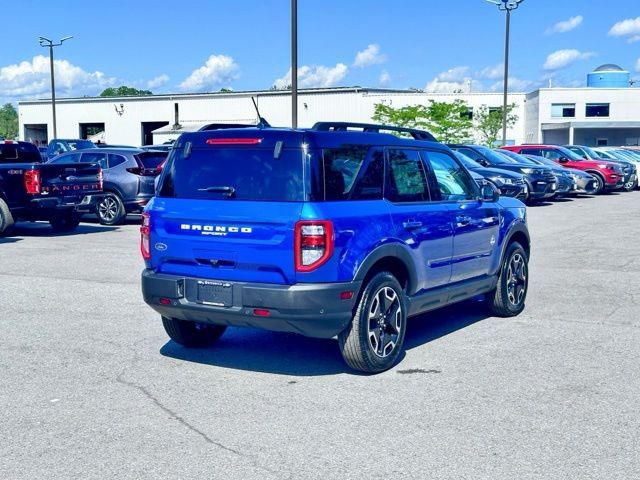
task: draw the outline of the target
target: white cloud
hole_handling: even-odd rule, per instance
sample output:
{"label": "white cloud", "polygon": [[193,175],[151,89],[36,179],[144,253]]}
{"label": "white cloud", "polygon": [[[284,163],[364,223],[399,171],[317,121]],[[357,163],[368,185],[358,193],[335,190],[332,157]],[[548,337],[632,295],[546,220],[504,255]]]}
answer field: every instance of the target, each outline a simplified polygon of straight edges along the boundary
{"label": "white cloud", "polygon": [[160,87],[164,85],[169,81],[169,77],[165,74],[162,74],[146,82],[146,88],[150,90],[152,90]]}
{"label": "white cloud", "polygon": [[353,66],[361,68],[369,66],[376,64],[384,63],[387,59],[386,55],[380,53],[380,48],[378,44],[370,44],[366,49],[361,51],[357,52]]}
{"label": "white cloud", "polygon": [[545,33],[548,35],[556,33],[565,33],[575,29],[583,22],[583,17],[580,15],[576,15],[578,16],[571,17],[567,20],[556,23],[554,26],[548,28]]}
{"label": "white cloud", "polygon": [[[37,55],[30,61],[23,61],[18,64],[9,65],[0,68],[0,97],[20,100],[37,98],[46,95],[50,95],[50,67],[49,58],[42,55]],[[54,60],[56,92],[59,97],[68,97],[99,94],[103,89],[116,84],[116,78],[108,77],[101,71],[88,72],[66,60]]]}
{"label": "white cloud", "polygon": [[492,67],[487,67],[481,70],[478,74],[479,77],[493,80],[503,78],[504,74],[504,63],[499,64]]}
{"label": "white cloud", "polygon": [[[334,67],[318,66],[302,66],[298,68],[298,85],[300,88],[331,87],[337,85],[345,77],[348,72],[348,67],[342,63],[338,63]],[[291,85],[291,68],[283,77],[274,81],[275,88],[284,88]]]}
{"label": "white cloud", "polygon": [[239,77],[239,67],[231,56],[222,55],[211,55],[207,60],[205,64],[195,70],[180,84],[180,88],[185,91],[204,92],[202,91],[214,90],[218,87],[228,84]]}
{"label": "white cloud", "polygon": [[379,85],[383,87],[388,87],[391,81],[391,77],[390,74],[386,71],[382,71],[379,78]]}
{"label": "white cloud", "polygon": [[629,37],[628,40],[629,43],[635,42],[640,40],[640,17],[634,18],[636,19],[631,18],[618,22],[612,26],[607,35],[618,37]]}
{"label": "white cloud", "polygon": [[437,75],[433,80],[426,85],[425,91],[436,93],[449,93],[460,90],[465,91],[469,90],[468,82],[472,80],[469,75],[470,68],[466,66],[459,66],[450,69]]}
{"label": "white cloud", "polygon": [[581,52],[575,49],[565,49],[563,50],[559,50],[552,53],[548,56],[543,67],[544,70],[555,70],[563,68],[577,61],[587,59],[592,57],[596,54],[592,52]]}

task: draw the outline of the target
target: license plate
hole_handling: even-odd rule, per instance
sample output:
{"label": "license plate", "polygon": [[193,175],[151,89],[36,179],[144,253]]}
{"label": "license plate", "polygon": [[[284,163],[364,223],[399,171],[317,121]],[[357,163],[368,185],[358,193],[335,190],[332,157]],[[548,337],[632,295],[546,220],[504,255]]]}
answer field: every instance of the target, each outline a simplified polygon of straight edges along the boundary
{"label": "license plate", "polygon": [[197,298],[197,302],[207,305],[225,307],[229,307],[233,305],[232,284],[225,282],[216,282],[212,281],[198,280],[197,283],[198,287]]}

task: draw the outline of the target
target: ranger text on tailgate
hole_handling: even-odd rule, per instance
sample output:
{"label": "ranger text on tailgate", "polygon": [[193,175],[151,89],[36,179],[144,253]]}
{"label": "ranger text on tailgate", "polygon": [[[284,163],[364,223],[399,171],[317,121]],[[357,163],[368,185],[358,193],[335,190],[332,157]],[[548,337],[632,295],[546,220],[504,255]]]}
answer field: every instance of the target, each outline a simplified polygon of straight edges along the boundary
{"label": "ranger text on tailgate", "polygon": [[18,141],[0,141],[0,235],[8,233],[16,220],[47,220],[56,231],[71,231],[79,224],[82,213],[93,211],[102,191],[102,173],[99,165],[90,163],[48,164],[40,163],[41,156],[37,147],[31,143]]}
{"label": "ranger text on tailgate", "polygon": [[[324,338],[337,336],[343,357],[351,368],[372,373],[391,368],[402,351],[408,317],[483,294],[494,315],[514,316],[523,311],[528,284],[529,239],[525,206],[515,198],[500,198],[492,185],[479,187],[449,148],[439,143],[427,132],[375,125],[323,123],[304,130],[265,128],[222,129],[183,134],[174,146],[161,175],[156,196],[146,207],[141,228],[141,250],[147,266],[141,275],[144,300],[161,315],[166,332],[175,342],[191,348],[211,345],[230,325],[262,328]],[[413,138],[404,138],[384,132],[392,130]]]}

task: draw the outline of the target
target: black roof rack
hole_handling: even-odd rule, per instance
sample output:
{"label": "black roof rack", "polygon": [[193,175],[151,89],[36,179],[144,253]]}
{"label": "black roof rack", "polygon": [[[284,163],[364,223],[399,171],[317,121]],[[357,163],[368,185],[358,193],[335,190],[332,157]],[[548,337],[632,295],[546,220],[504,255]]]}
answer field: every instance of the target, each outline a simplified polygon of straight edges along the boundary
{"label": "black roof rack", "polygon": [[212,123],[203,126],[197,131],[208,131],[225,129],[248,128],[255,128],[257,125],[242,124],[226,123]]}
{"label": "black roof rack", "polygon": [[381,133],[379,131],[389,131],[409,134],[416,140],[420,140],[436,142],[438,141],[432,134],[427,131],[410,128],[376,124],[344,122],[317,122],[312,128],[311,130],[318,131],[346,131],[350,128],[361,128],[363,132]]}

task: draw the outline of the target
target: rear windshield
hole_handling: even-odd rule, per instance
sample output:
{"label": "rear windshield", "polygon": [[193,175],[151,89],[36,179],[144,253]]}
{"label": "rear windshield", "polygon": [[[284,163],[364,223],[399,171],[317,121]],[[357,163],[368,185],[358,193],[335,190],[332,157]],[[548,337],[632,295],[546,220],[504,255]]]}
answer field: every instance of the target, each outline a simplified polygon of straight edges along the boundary
{"label": "rear windshield", "polygon": [[39,151],[35,145],[28,143],[5,143],[0,145],[0,163],[38,163],[42,162],[42,157]]}
{"label": "rear windshield", "polygon": [[263,149],[239,147],[231,148],[222,148],[214,147],[203,149],[189,149],[190,144],[186,143],[185,147],[172,150],[167,164],[158,196],[194,199],[219,199],[254,201],[304,201],[303,154],[301,149],[283,149],[277,158],[274,158],[274,149]]}
{"label": "rear windshield", "polygon": [[154,169],[167,158],[167,152],[145,152],[137,155],[137,157],[140,161],[145,169]]}

